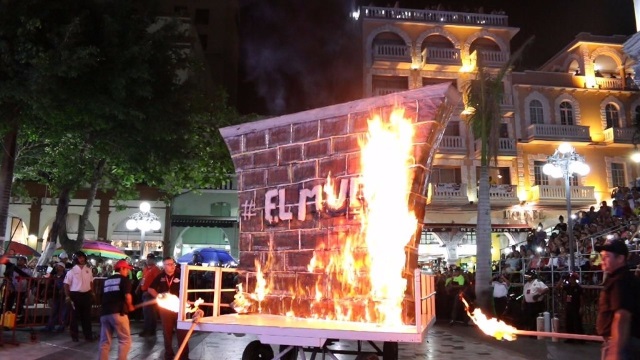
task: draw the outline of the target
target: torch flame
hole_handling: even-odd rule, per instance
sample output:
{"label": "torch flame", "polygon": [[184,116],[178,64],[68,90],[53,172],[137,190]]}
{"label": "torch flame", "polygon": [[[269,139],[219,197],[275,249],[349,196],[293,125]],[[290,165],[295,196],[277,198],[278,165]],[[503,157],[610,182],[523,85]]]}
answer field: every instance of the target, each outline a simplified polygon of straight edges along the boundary
{"label": "torch flame", "polygon": [[498,340],[504,339],[510,341],[516,340],[516,334],[518,330],[514,327],[503,322],[503,321],[493,318],[488,318],[483,314],[479,308],[474,309],[473,314],[469,310],[469,305],[462,295],[460,297],[465,307],[466,312],[473,322],[486,334],[494,337]]}
{"label": "torch flame", "polygon": [[200,304],[204,303],[204,301],[202,298],[198,298],[193,304],[188,304],[190,303],[185,304],[185,313],[193,313],[198,310]]}
{"label": "torch flame", "polygon": [[180,301],[178,297],[172,294],[168,293],[161,293],[156,297],[158,306],[176,313],[179,311],[180,305]]}

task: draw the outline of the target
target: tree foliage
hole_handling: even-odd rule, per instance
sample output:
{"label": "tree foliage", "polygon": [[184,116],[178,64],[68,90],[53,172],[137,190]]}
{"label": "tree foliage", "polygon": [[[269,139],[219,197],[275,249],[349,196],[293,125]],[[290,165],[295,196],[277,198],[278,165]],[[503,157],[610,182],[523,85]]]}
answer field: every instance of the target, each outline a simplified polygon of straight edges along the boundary
{"label": "tree foliage", "polygon": [[[0,108],[18,107],[20,156],[17,163],[17,179],[34,180],[47,185],[59,198],[56,219],[50,235],[53,241],[61,234],[60,242],[67,251],[74,251],[82,245],[85,222],[98,189],[112,189],[120,199],[135,197],[135,185],[142,183],[156,186],[166,192],[168,198],[183,190],[216,185],[232,170],[229,157],[216,128],[240,121],[240,117],[226,105],[224,95],[209,99],[198,80],[197,73],[202,67],[188,47],[182,46],[188,37],[184,23],[169,19],[159,20],[130,0],[82,0],[58,1],[1,0],[0,15],[0,47],[11,47],[14,51],[2,61],[10,64],[0,75],[10,83],[25,83],[15,90],[0,83]],[[70,197],[80,188],[88,188],[90,195],[81,218],[77,241],[70,241],[66,235],[66,214]]]}

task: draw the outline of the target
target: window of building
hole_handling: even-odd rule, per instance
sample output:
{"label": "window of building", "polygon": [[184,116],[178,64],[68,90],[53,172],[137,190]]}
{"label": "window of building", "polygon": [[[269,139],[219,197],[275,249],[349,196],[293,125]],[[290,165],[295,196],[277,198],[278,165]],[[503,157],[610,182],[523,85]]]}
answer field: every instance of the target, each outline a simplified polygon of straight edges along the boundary
{"label": "window of building", "polygon": [[211,204],[210,208],[210,212],[211,216],[227,217],[231,216],[231,206],[229,203],[223,202],[216,202]]}
{"label": "window of building", "polygon": [[504,123],[501,123],[500,126],[499,133],[499,137],[502,138],[509,138],[508,124]]}
{"label": "window of building", "polygon": [[535,161],[534,164],[534,185],[549,185],[549,180],[548,176],[543,173],[542,168],[546,163],[545,161]]}
{"label": "window of building", "polygon": [[611,163],[611,168],[612,186],[615,187],[622,187],[626,186],[624,164],[620,163]]}
{"label": "window of building", "polygon": [[579,183],[579,175],[575,174],[571,174],[573,175],[570,178],[570,186],[576,186],[574,187],[580,186]]}
{"label": "window of building", "polygon": [[195,12],[195,16],[194,21],[196,25],[208,25],[209,23],[209,9],[196,9]]}
{"label": "window of building", "polygon": [[616,105],[612,103],[610,103],[605,106],[606,128],[615,128],[619,127],[619,114],[618,109]]}
{"label": "window of building", "polygon": [[635,108],[634,119],[634,125],[638,127],[639,125],[640,127],[640,106],[636,106]]}
{"label": "window of building", "polygon": [[531,124],[542,124],[544,123],[544,119],[543,108],[542,103],[538,100],[533,99],[529,104],[529,108],[530,114]]}
{"label": "window of building", "polygon": [[433,168],[432,184],[445,183],[451,183],[458,184],[462,183],[461,170],[459,167],[445,167],[437,166]]}
{"label": "window of building", "polygon": [[573,109],[571,103],[567,101],[563,101],[560,105],[560,116],[561,124],[564,125],[574,125]]}
{"label": "window of building", "polygon": [[459,122],[457,121],[450,121],[447,125],[446,129],[445,130],[444,135],[449,136],[460,136],[460,129]]}
{"label": "window of building", "polygon": [[203,50],[205,50],[207,49],[208,41],[208,36],[205,34],[198,34],[199,40],[201,44]]}
{"label": "window of building", "polygon": [[467,232],[463,238],[461,243],[467,245],[476,245],[477,241],[476,240],[476,236],[475,232]]}
{"label": "window of building", "polygon": [[422,231],[420,240],[420,244],[425,245],[440,245],[440,242],[432,232],[430,232]]}

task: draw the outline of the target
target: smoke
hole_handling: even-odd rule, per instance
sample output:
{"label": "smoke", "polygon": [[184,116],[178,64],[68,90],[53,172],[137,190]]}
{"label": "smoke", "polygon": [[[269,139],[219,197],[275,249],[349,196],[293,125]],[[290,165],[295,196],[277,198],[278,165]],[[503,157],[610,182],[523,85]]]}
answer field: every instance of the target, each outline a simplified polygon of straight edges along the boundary
{"label": "smoke", "polygon": [[353,8],[349,1],[339,0],[245,0],[241,2],[242,56],[241,60],[247,84],[254,87],[255,94],[265,103],[269,115],[277,115],[310,109],[356,98],[362,86],[359,26],[349,15]]}

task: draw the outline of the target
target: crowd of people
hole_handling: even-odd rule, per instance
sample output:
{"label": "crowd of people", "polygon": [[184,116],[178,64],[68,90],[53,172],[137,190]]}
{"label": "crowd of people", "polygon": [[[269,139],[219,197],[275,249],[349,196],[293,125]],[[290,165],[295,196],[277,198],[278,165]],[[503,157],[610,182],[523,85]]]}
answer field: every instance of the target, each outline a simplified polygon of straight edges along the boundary
{"label": "crowd of people", "polygon": [[[165,348],[165,359],[174,359],[174,350],[172,338],[177,324],[177,313],[160,308],[156,305],[148,303],[162,293],[168,293],[178,296],[180,287],[180,268],[172,257],[165,257],[159,265],[154,254],[148,254],[145,260],[134,266],[124,260],[119,260],[115,263],[98,261],[96,265],[92,265],[85,253],[80,251],[74,253],[71,262],[65,253],[60,254],[48,267],[46,271],[38,271],[33,265],[29,267],[26,256],[7,254],[0,257],[0,263],[6,266],[3,282],[4,286],[2,290],[4,308],[1,312],[10,311],[16,313],[18,322],[25,320],[24,312],[25,302],[34,294],[43,294],[49,306],[48,320],[42,330],[46,332],[65,332],[66,328],[74,343],[80,341],[80,334],[87,343],[99,340],[99,359],[108,359],[112,340],[117,333],[119,359],[126,359],[131,345],[131,338],[129,322],[131,316],[139,318],[141,310],[144,318],[144,327],[139,337],[155,337],[158,318],[162,325]],[[92,309],[94,305],[100,305],[100,335],[92,333]],[[186,331],[178,330],[178,342],[185,338]],[[188,359],[188,344],[183,351],[181,359]],[[137,310],[135,304],[149,304]],[[102,282],[96,282],[95,277],[104,277]],[[35,288],[39,287],[47,290],[42,292]],[[98,300],[97,293],[101,295]]]}

